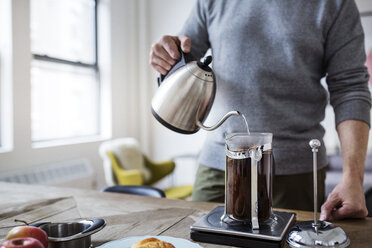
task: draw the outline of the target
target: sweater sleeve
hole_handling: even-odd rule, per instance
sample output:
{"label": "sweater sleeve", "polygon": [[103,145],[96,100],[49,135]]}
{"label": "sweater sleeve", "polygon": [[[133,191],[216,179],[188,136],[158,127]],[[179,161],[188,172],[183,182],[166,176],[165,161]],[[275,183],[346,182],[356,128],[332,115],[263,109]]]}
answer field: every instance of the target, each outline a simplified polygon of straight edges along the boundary
{"label": "sweater sleeve", "polygon": [[210,47],[208,32],[207,25],[207,12],[208,8],[207,5],[207,1],[197,0],[197,1],[192,10],[181,31],[179,34],[182,35],[184,34],[190,37],[191,41],[191,57],[195,60],[197,60],[204,56],[206,52]]}
{"label": "sweater sleeve", "polygon": [[336,125],[345,120],[358,120],[363,121],[370,125],[371,94],[368,87],[368,81],[369,77],[367,69],[364,64],[366,59],[364,47],[364,34],[360,19],[359,11],[354,1],[343,1],[338,13],[328,31],[325,46],[325,61],[328,87],[330,94],[330,102],[334,109]]}

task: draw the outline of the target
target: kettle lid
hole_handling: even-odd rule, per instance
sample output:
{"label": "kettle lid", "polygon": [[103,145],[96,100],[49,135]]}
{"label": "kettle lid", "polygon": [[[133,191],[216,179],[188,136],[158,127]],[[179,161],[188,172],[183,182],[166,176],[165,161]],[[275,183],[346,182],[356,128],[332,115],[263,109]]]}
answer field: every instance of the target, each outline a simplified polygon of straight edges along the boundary
{"label": "kettle lid", "polygon": [[215,82],[215,77],[213,72],[211,68],[201,62],[194,61],[189,63],[185,66],[183,71],[180,71],[180,73],[186,73],[195,77],[204,82],[208,82],[213,83]]}

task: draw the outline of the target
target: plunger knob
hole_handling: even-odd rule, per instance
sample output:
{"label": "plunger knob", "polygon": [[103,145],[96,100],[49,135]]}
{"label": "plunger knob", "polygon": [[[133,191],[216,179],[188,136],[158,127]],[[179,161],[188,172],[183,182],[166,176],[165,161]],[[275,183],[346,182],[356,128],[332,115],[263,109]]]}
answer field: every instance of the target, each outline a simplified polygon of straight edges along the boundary
{"label": "plunger knob", "polygon": [[315,148],[317,153],[317,149],[321,146],[321,142],[317,139],[312,139],[309,143],[310,146],[313,150],[314,153]]}

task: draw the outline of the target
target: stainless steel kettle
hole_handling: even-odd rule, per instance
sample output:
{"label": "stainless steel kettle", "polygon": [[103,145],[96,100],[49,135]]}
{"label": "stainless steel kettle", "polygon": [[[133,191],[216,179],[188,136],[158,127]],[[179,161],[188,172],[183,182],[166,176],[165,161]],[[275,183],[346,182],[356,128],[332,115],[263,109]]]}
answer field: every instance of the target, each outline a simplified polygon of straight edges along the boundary
{"label": "stainless steel kettle", "polygon": [[215,125],[208,127],[203,124],[208,115],[214,100],[216,92],[216,82],[214,74],[212,70],[209,66],[212,60],[212,56],[208,56],[202,61],[192,61],[187,64],[186,57],[188,55],[180,51],[181,55],[181,59],[165,76],[161,75],[158,79],[159,88],[152,99],[151,108],[153,115],[161,124],[174,131],[185,134],[191,134],[196,132],[201,128],[208,131],[216,129],[229,117],[233,115],[240,115],[239,111],[233,111],[229,112],[218,121]]}

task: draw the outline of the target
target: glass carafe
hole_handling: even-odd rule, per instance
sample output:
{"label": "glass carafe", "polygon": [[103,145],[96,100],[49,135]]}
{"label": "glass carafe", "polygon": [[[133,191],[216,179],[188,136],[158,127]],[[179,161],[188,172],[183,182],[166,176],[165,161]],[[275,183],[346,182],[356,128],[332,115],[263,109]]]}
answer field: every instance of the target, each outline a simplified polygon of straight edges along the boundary
{"label": "glass carafe", "polygon": [[226,146],[225,150],[226,154],[225,197],[225,213],[221,220],[227,223],[237,221],[251,224],[253,229],[258,229],[259,222],[267,220],[272,215],[272,168],[273,164],[272,147],[272,133],[233,133],[226,136]]}

